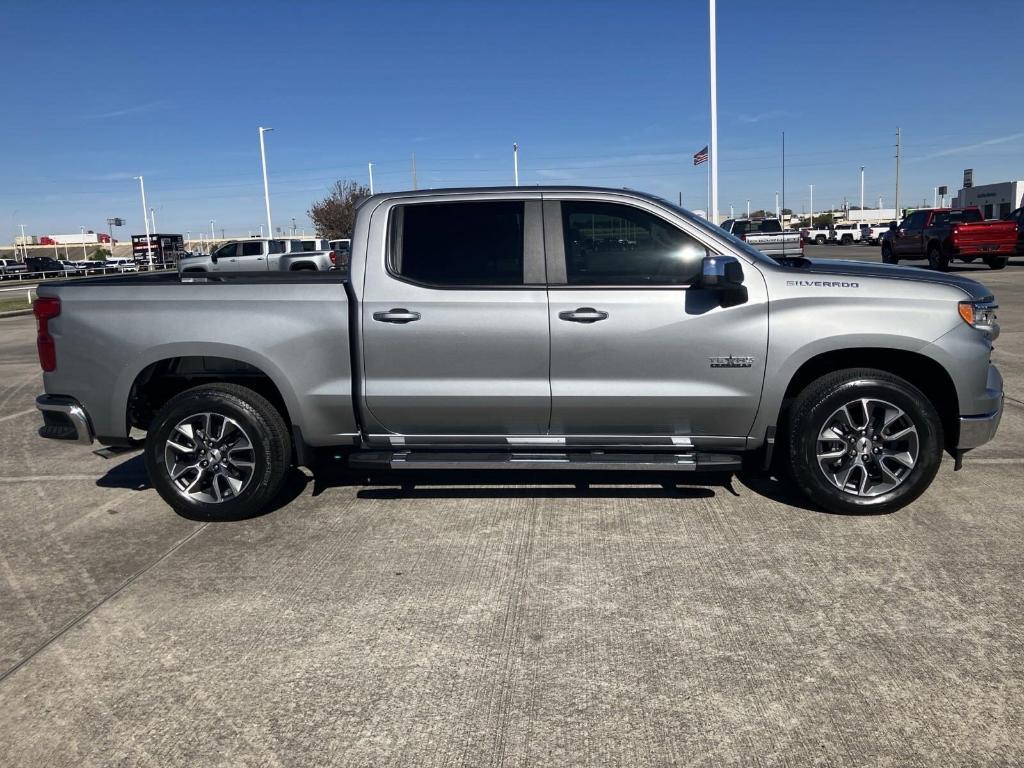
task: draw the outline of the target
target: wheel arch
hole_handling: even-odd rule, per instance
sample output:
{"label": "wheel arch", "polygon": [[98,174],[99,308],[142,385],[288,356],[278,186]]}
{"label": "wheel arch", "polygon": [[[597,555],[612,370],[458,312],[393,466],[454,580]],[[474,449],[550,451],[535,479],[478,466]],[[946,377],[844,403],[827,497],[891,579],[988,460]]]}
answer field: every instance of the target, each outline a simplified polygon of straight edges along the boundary
{"label": "wheel arch", "polygon": [[114,394],[114,403],[124,410],[126,434],[133,426],[145,429],[155,412],[173,396],[186,389],[205,383],[232,383],[248,387],[267,398],[280,412],[287,425],[296,424],[300,414],[299,404],[287,379],[270,361],[253,352],[228,345],[215,344],[197,348],[193,345],[171,345],[150,350],[146,357],[119,377]]}
{"label": "wheel arch", "polygon": [[947,449],[957,444],[959,428],[959,411],[957,391],[952,378],[946,369],[934,359],[918,352],[889,348],[862,347],[825,351],[809,358],[798,367],[788,382],[776,420],[781,425],[786,418],[786,412],[793,399],[814,380],[833,371],[849,368],[875,368],[903,378],[923,392],[933,404],[940,417],[943,429],[945,445]]}

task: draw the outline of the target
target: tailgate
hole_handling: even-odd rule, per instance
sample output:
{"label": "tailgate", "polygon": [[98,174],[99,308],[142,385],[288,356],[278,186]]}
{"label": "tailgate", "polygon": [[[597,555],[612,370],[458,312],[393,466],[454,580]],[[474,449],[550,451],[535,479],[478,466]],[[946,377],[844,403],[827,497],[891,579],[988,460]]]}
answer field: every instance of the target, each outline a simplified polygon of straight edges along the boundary
{"label": "tailgate", "polygon": [[962,248],[975,246],[1009,244],[1016,244],[1017,236],[1017,227],[1016,222],[1008,221],[986,221],[982,222],[963,223],[954,225],[958,247]]}

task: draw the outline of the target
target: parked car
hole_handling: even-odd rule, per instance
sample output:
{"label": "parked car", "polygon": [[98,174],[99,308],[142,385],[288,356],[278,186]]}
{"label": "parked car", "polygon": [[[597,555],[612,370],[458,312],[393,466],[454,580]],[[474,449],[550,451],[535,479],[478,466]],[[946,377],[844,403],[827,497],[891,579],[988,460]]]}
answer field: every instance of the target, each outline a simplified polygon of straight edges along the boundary
{"label": "parked car", "polygon": [[112,258],[105,261],[105,267],[109,269],[116,269],[121,272],[139,272],[139,266],[134,259],[126,258]]}
{"label": "parked car", "polygon": [[30,256],[25,259],[26,272],[31,273],[58,273],[63,274],[66,268],[62,262],[49,256]]}
{"label": "parked car", "polygon": [[336,254],[336,265],[338,269],[348,269],[351,258],[351,239],[346,238],[344,239],[337,239],[329,241],[329,246]]}
{"label": "parked car", "polygon": [[1019,255],[1024,255],[1024,207],[1017,209],[1006,216],[1004,220],[1014,222],[1017,229],[1017,238],[1016,253]]}
{"label": "parked car", "polygon": [[861,241],[873,245],[879,245],[882,237],[890,228],[890,224],[861,224]]}
{"label": "parked car", "polygon": [[68,260],[59,260],[63,267],[65,273],[71,275],[79,275],[84,274],[84,271],[78,263]]}
{"label": "parked car", "polygon": [[947,271],[951,260],[956,259],[969,263],[980,258],[992,269],[1004,269],[1017,246],[1017,226],[1013,221],[984,220],[978,207],[969,207],[961,209],[939,208],[914,211],[896,227],[892,227],[883,237],[881,253],[883,262],[893,264],[901,260],[927,259],[934,270]]}
{"label": "parked car", "polygon": [[846,223],[837,225],[833,228],[831,242],[835,244],[844,245],[851,245],[861,240],[861,231],[859,223]]}
{"label": "parked car", "polygon": [[780,221],[774,218],[764,219],[728,219],[720,225],[727,232],[742,239],[768,256],[803,256],[804,238],[798,230],[784,230]]}
{"label": "parked car", "polygon": [[[371,196],[357,207],[351,280],[346,272],[215,274],[196,282],[172,272],[42,284],[34,306],[45,394],[38,399],[43,437],[130,446],[134,427],[145,432],[143,459],[154,488],[172,507],[191,517],[244,517],[271,505],[291,464],[314,466],[318,448],[361,472],[454,469],[725,471],[774,466],[789,473],[815,503],[834,512],[881,512],[907,505],[933,482],[944,448],[957,459],[993,437],[1003,408],[1003,379],[989,360],[998,331],[992,292],[969,278],[879,264],[768,257],[749,243],[662,199],[629,190],[513,187],[483,190],[427,190]],[[628,249],[593,246],[620,238],[637,243]],[[116,303],[118,323],[107,318]]]}
{"label": "parked car", "polygon": [[[289,252],[290,243],[280,239],[251,238],[242,240],[229,241],[207,256],[196,256],[180,259],[178,263],[179,271],[183,273],[202,272],[300,271],[328,271],[335,268],[336,254],[331,250]],[[302,241],[295,240],[296,245]]]}
{"label": "parked car", "polygon": [[825,245],[834,239],[834,231],[832,227],[820,228],[810,227],[800,230],[804,237],[805,242],[809,243],[813,243],[817,245]]}
{"label": "parked car", "polygon": [[5,276],[26,273],[26,264],[15,259],[5,259],[0,259],[0,276]]}

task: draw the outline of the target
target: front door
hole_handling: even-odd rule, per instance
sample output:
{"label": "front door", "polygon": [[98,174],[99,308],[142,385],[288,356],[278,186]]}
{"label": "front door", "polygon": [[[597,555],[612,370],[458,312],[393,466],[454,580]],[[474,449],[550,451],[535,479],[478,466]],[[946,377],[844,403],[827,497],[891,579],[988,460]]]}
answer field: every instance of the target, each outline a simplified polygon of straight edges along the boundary
{"label": "front door", "polygon": [[549,337],[539,194],[514,197],[498,195],[490,201],[425,202],[415,197],[378,207],[372,215],[361,318],[367,428],[371,435],[436,436],[469,436],[474,443],[489,435],[502,444],[518,435],[533,436],[546,434],[550,411]]}
{"label": "front door", "polygon": [[768,325],[767,292],[763,278],[753,266],[743,263],[748,299],[742,304],[723,309],[715,292],[693,286],[708,248],[654,206],[642,209],[639,202],[545,201],[545,230],[549,249],[552,413],[551,435],[702,437],[740,438],[747,435],[757,412],[764,375]]}
{"label": "front door", "polygon": [[923,232],[928,214],[926,211],[916,211],[911,214],[900,228],[901,234],[895,241],[895,251],[897,255],[905,255],[919,258],[924,256],[923,241]]}

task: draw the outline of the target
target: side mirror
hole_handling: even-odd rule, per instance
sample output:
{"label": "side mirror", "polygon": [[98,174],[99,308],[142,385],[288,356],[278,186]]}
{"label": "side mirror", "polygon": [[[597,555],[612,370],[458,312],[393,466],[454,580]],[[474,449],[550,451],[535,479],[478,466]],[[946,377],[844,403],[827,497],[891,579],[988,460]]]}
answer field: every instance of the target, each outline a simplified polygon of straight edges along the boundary
{"label": "side mirror", "polygon": [[719,293],[722,307],[734,306],[745,302],[748,296],[747,290],[743,284],[744,277],[742,265],[734,256],[706,256],[702,261],[702,266],[699,286]]}
{"label": "side mirror", "polygon": [[209,255],[212,263],[216,264],[218,260],[217,250],[211,250]]}

